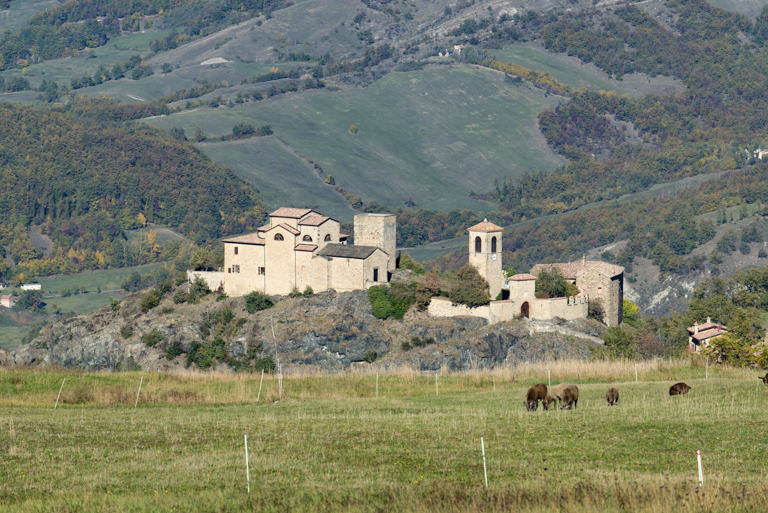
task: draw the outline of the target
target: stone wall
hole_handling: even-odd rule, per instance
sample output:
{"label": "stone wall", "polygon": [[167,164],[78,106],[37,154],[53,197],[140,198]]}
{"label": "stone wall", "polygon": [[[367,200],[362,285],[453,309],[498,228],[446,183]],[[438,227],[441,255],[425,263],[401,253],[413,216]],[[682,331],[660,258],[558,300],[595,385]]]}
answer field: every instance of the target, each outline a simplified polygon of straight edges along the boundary
{"label": "stone wall", "polygon": [[[242,296],[254,290],[264,292],[266,288],[265,276],[259,273],[259,268],[265,267],[265,246],[261,245],[236,243],[224,243],[226,268],[225,292],[232,297]],[[235,265],[239,266],[239,272],[233,272]]]}
{"label": "stone wall", "polygon": [[393,273],[396,267],[396,219],[395,215],[389,214],[360,214],[354,216],[354,242],[356,246],[373,246],[382,249],[388,256],[387,270]]}
{"label": "stone wall", "polygon": [[224,289],[226,273],[222,272],[197,271],[187,270],[187,278],[190,283],[193,283],[198,277],[204,280],[212,291],[216,291],[220,288]]}
{"label": "stone wall", "polygon": [[532,302],[531,313],[531,318],[537,320],[550,320],[558,318],[570,321],[580,319],[586,319],[588,315],[588,296],[575,296],[577,297],[563,298],[537,299]]}
{"label": "stone wall", "polygon": [[469,307],[465,305],[457,304],[453,304],[449,299],[441,297],[433,297],[430,302],[428,309],[428,315],[435,317],[445,317],[468,316],[485,318],[490,321],[491,317],[491,306]]}

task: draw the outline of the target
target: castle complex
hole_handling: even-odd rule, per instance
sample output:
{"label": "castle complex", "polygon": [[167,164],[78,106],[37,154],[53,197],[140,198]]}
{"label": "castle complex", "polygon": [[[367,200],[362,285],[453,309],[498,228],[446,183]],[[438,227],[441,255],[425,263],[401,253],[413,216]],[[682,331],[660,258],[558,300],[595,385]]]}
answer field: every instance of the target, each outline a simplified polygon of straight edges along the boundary
{"label": "castle complex", "polygon": [[[256,290],[271,295],[285,295],[310,288],[315,292],[364,290],[372,286],[387,283],[396,266],[396,219],[392,214],[361,214],[354,217],[355,245],[347,245],[347,235],[340,233],[340,222],[311,209],[281,208],[270,214],[270,222],[253,233],[225,239],[224,270],[217,272],[187,272],[191,281],[201,276],[214,291],[221,289],[230,296],[240,296]],[[588,318],[590,300],[602,304],[605,324],[615,326],[622,324],[623,298],[623,267],[602,262],[583,260],[579,263],[539,264],[533,267],[530,274],[519,274],[506,279],[502,266],[502,228],[486,220],[469,228],[469,262],[489,284],[490,297],[508,297],[477,308],[453,304],[447,298],[436,297],[430,302],[429,315],[441,317],[468,315],[486,318],[491,324],[520,317],[542,320],[558,318],[572,320]],[[556,268],[581,291],[577,296],[558,298],[537,298],[535,291],[536,276],[542,271]]]}

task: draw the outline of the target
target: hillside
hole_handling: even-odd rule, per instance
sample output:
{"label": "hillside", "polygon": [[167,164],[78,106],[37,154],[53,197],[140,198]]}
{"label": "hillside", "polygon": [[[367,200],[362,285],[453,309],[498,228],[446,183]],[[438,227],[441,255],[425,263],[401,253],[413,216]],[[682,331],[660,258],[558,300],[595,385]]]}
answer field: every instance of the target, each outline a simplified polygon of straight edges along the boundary
{"label": "hillside", "polygon": [[[46,326],[34,341],[9,353],[0,352],[0,363],[7,365],[62,366],[68,368],[99,370],[129,369],[137,364],[143,369],[167,371],[183,369],[188,362],[201,369],[214,367],[223,370],[252,368],[265,358],[280,362],[288,368],[308,368],[326,371],[339,371],[364,362],[372,350],[375,360],[386,368],[410,367],[425,370],[447,369],[466,370],[478,367],[495,368],[516,363],[549,359],[583,359],[590,353],[589,346],[600,342],[601,325],[582,322],[567,326],[555,326],[551,333],[539,333],[525,322],[514,322],[487,327],[484,320],[476,318],[435,319],[412,311],[403,321],[375,319],[365,291],[345,293],[325,292],[306,298],[281,298],[274,308],[251,314],[246,312],[243,298],[215,300],[215,295],[203,296],[198,304],[175,304],[171,296],[187,291],[185,286],[168,294],[154,310],[140,310],[142,294],[132,295],[121,301],[116,312],[107,306],[90,314]],[[412,342],[414,337],[429,342],[422,348],[402,349],[403,342]],[[152,339],[153,333],[163,334]]]}

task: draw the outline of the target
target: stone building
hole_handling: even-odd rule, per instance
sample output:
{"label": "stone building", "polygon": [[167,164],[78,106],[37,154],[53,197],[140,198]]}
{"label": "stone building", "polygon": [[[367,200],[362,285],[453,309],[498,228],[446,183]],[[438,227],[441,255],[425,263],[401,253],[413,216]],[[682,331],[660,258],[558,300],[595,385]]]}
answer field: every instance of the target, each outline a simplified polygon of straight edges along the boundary
{"label": "stone building", "polygon": [[[490,297],[494,299],[503,288],[509,291],[508,299],[491,301],[489,305],[473,308],[462,305],[453,304],[446,298],[432,298],[428,311],[430,315],[440,317],[467,315],[486,318],[492,324],[521,317],[539,320],[551,320],[557,318],[567,320],[583,319],[588,317],[590,299],[600,301],[605,311],[604,321],[609,327],[622,324],[623,300],[623,268],[608,263],[583,260],[579,263],[535,265],[529,274],[514,275],[505,281],[501,260],[501,244],[502,228],[485,220],[469,229],[469,262],[489,284]],[[537,298],[535,294],[536,279],[541,270],[558,267],[564,276],[579,288],[580,293],[574,297],[552,298]]]}
{"label": "stone building", "polygon": [[728,331],[727,327],[723,325],[712,323],[711,318],[707,316],[706,323],[700,324],[696,321],[693,326],[687,328],[689,336],[689,341],[688,348],[690,352],[696,353],[710,345],[711,340],[718,338]]}
{"label": "stone building", "polygon": [[361,214],[355,216],[355,239],[364,244],[346,245],[348,235],[340,233],[340,222],[311,209],[281,208],[270,214],[270,222],[253,233],[225,239],[224,271],[219,273],[189,272],[191,280],[198,276],[207,280],[212,290],[221,287],[230,296],[240,296],[255,290],[273,295],[284,295],[310,287],[316,292],[332,289],[340,292],[362,289],[389,282],[389,274],[395,268],[395,245],[396,233],[395,216],[388,214]]}

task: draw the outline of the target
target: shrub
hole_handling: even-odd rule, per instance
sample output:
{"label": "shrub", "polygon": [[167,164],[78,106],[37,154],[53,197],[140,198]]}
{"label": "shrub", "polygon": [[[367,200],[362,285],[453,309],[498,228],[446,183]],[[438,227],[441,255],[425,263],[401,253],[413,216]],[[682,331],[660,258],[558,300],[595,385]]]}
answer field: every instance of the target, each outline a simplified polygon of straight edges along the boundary
{"label": "shrub", "polygon": [[120,328],[120,334],[124,339],[128,339],[133,336],[133,329],[130,325],[126,324]]}
{"label": "shrub", "polygon": [[164,334],[157,329],[158,328],[154,328],[149,332],[142,337],[142,341],[149,347],[153,347],[164,339]]}
{"label": "shrub", "polygon": [[404,285],[402,284],[391,284],[392,292],[385,286],[374,286],[368,289],[368,297],[372,307],[372,312],[375,317],[381,319],[393,318],[398,319],[402,319],[404,315],[415,300],[415,284]]}
{"label": "shrub", "polygon": [[266,372],[270,372],[274,371],[276,367],[275,363],[271,357],[268,356],[263,358],[257,359],[254,363],[254,370],[259,371],[263,370]]}
{"label": "shrub", "polygon": [[142,296],[140,303],[140,307],[142,311],[147,311],[152,309],[158,305],[160,301],[160,296],[154,288]]}
{"label": "shrub", "polygon": [[432,297],[440,295],[440,279],[436,272],[428,272],[416,287],[415,301],[417,308],[422,311],[426,310],[430,303]]}
{"label": "shrub", "polygon": [[308,284],[303,292],[303,295],[304,297],[308,297],[314,294],[314,292],[312,288]]}
{"label": "shrub", "polygon": [[187,294],[185,292],[181,291],[177,291],[173,296],[173,302],[176,304],[181,304],[186,302],[188,298]]}
{"label": "shrub", "polygon": [[457,303],[464,304],[471,307],[490,304],[489,286],[485,279],[481,277],[477,270],[474,266],[468,264],[457,270],[458,281],[450,292],[449,297],[453,303]]}
{"label": "shrub", "polygon": [[141,365],[132,358],[134,357],[130,357],[125,360],[119,363],[116,368],[116,371],[121,372],[126,372],[141,371],[142,369]]}
{"label": "shrub", "polygon": [[218,295],[215,301],[218,302],[228,298],[228,297],[226,293],[220,293],[222,294]]}
{"label": "shrub", "polygon": [[412,346],[409,341],[403,341],[401,344],[401,349],[404,351],[408,351],[412,349]]}
{"label": "shrub", "polygon": [[364,357],[363,357],[366,362],[371,363],[375,362],[378,356],[376,351],[374,350],[369,350],[365,352]]}
{"label": "shrub", "polygon": [[210,368],[215,364],[213,356],[214,352],[213,346],[195,341],[190,345],[190,351],[187,355],[187,368],[194,364],[201,369],[206,369]]}
{"label": "shrub", "polygon": [[300,292],[299,292],[298,288],[294,287],[292,291],[289,293],[289,297],[293,298],[302,297],[302,293]]}
{"label": "shrub", "polygon": [[605,314],[605,311],[601,300],[594,300],[590,299],[588,305],[588,318],[594,319],[603,322]]}
{"label": "shrub", "polygon": [[170,280],[168,279],[164,279],[159,281],[157,285],[156,290],[161,296],[167,294],[172,288],[172,284]]}
{"label": "shrub", "polygon": [[271,298],[267,295],[257,291],[254,291],[244,296],[245,306],[247,311],[252,314],[258,311],[264,310],[273,307],[274,303]]}
{"label": "shrub", "polygon": [[120,308],[120,301],[116,299],[110,297],[109,299],[111,311],[118,311]]}
{"label": "shrub", "polygon": [[166,349],[166,353],[165,353],[167,360],[171,360],[180,355],[184,353],[182,349],[179,341],[175,341],[170,345]]}
{"label": "shrub", "polygon": [[417,262],[407,253],[403,253],[400,258],[399,264],[400,268],[408,269],[418,274],[424,273],[425,269],[423,265]]}
{"label": "shrub", "polygon": [[196,297],[208,295],[212,292],[208,285],[207,281],[202,278],[199,275],[195,280],[190,287],[190,294]]}
{"label": "shrub", "polygon": [[550,298],[569,297],[577,295],[580,293],[577,287],[566,280],[559,268],[554,267],[550,269],[542,269],[537,277],[536,282],[535,289],[537,293],[543,293],[541,297]]}

